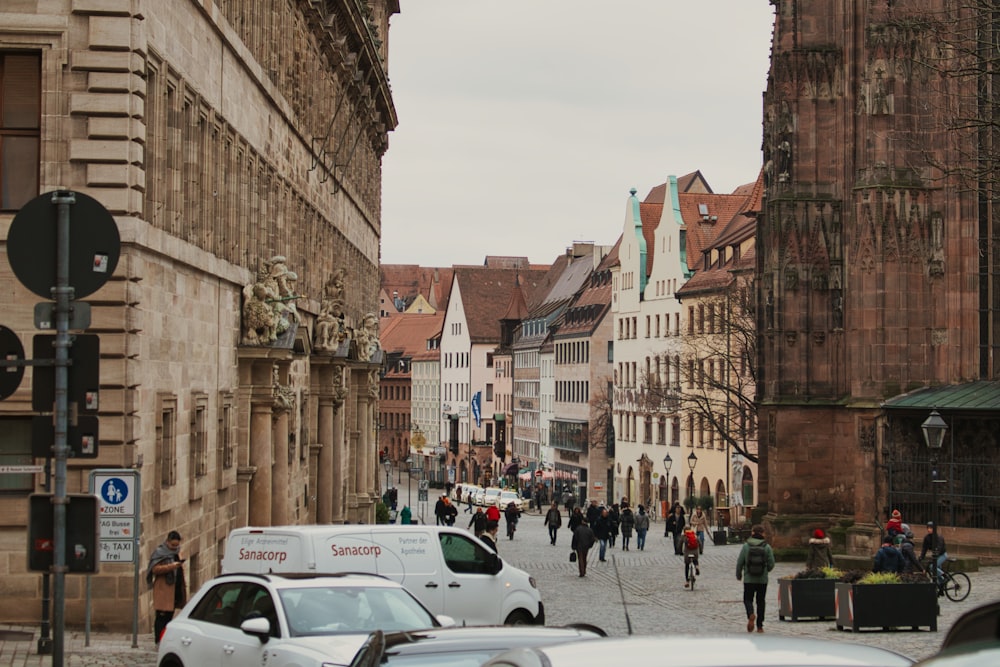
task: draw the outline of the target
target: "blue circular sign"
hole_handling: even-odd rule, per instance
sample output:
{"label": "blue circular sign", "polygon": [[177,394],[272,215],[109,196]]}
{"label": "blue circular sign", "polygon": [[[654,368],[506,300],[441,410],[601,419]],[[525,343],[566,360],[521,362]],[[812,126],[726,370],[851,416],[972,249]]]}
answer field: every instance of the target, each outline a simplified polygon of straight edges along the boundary
{"label": "blue circular sign", "polygon": [[129,492],[128,484],[123,480],[119,478],[109,478],[102,485],[100,491],[101,496],[105,503],[112,505],[119,505],[125,501]]}

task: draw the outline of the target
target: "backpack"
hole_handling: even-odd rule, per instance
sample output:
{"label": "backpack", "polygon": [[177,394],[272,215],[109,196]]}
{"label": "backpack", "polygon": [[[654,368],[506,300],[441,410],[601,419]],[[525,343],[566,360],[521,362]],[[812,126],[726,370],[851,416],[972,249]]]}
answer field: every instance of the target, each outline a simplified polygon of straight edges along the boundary
{"label": "backpack", "polygon": [[758,545],[749,545],[746,561],[746,569],[747,573],[753,576],[760,576],[766,574],[767,564],[767,554],[764,544]]}
{"label": "backpack", "polygon": [[686,545],[688,549],[698,549],[700,545],[697,536],[694,532],[686,532]]}

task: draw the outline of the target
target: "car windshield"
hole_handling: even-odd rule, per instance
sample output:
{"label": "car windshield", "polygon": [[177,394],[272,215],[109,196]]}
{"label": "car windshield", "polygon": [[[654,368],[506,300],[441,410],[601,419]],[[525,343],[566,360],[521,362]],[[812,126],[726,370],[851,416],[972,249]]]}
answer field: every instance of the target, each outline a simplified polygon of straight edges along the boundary
{"label": "car windshield", "polygon": [[385,587],[310,587],[281,589],[279,593],[286,614],[291,636],[309,636],[365,632],[380,630],[388,632],[423,629],[438,625],[435,618],[404,589]]}

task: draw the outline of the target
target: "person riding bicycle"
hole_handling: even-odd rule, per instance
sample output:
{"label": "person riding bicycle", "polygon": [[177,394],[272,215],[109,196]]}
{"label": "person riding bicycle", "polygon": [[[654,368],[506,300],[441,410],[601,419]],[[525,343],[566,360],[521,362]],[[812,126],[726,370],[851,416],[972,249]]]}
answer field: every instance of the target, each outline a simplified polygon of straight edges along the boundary
{"label": "person riding bicycle", "polygon": [[923,561],[928,551],[930,551],[933,557],[935,581],[940,585],[941,581],[941,569],[948,556],[945,541],[938,531],[933,521],[927,523],[927,533],[924,538],[922,544],[922,548],[919,560]]}
{"label": "person riding bicycle", "polygon": [[685,567],[684,568],[685,588],[689,588],[688,575],[689,559],[695,570],[695,575],[700,575],[699,562],[700,543],[694,530],[690,525],[685,527],[681,539],[683,545],[682,549]]}
{"label": "person riding bicycle", "polygon": [[506,521],[508,538],[512,540],[521,511],[513,501],[509,502],[504,511],[504,516]]}

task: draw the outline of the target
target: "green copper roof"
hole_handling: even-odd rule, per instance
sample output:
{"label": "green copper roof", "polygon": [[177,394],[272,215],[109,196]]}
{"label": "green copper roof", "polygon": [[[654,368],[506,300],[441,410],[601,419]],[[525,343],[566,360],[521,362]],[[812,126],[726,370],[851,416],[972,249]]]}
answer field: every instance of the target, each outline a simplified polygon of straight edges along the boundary
{"label": "green copper roof", "polygon": [[980,412],[991,411],[1000,411],[1000,381],[977,381],[969,383],[936,387],[921,388],[885,401],[882,407],[892,410],[930,410],[936,408],[940,410]]}

